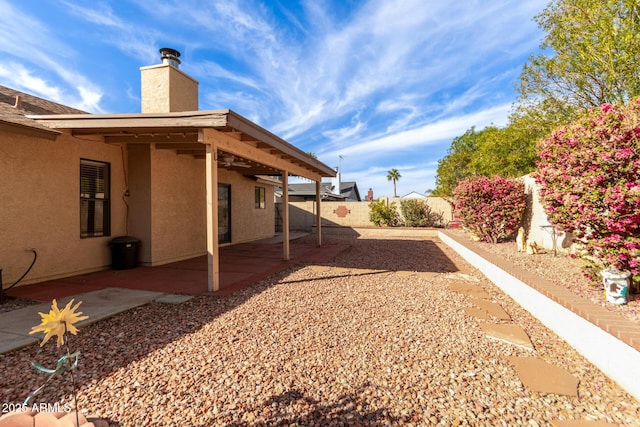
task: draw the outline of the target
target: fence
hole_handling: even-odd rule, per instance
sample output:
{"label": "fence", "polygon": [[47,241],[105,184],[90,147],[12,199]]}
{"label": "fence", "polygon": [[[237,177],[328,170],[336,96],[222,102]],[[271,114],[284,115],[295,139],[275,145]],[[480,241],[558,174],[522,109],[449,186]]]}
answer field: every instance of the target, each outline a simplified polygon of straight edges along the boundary
{"label": "fence", "polygon": [[[369,219],[369,202],[331,201],[322,201],[321,208],[322,225],[331,226],[337,226],[357,228],[360,227],[373,227],[374,225]],[[290,229],[298,231],[310,231],[315,224],[316,205],[315,201],[307,201],[303,202],[289,202],[289,213]],[[438,197],[431,197],[423,199],[426,203],[434,212],[441,213],[446,221],[451,221],[452,217],[451,205],[445,199]],[[399,210],[401,198],[381,198],[388,204],[395,202]]]}

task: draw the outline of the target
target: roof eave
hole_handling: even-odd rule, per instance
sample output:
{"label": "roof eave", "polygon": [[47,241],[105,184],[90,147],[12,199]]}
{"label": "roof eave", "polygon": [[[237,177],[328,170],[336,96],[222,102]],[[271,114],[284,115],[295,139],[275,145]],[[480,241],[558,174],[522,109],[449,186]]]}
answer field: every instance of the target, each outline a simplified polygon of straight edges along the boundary
{"label": "roof eave", "polygon": [[246,134],[250,138],[267,145],[311,167],[322,177],[334,177],[336,173],[334,169],[330,167],[265,129],[231,110],[210,110],[163,113],[101,114],[32,115],[27,116],[39,123],[55,129],[70,129],[76,131],[94,132],[123,129],[174,129],[178,128],[193,130],[205,128],[224,129],[229,129]]}

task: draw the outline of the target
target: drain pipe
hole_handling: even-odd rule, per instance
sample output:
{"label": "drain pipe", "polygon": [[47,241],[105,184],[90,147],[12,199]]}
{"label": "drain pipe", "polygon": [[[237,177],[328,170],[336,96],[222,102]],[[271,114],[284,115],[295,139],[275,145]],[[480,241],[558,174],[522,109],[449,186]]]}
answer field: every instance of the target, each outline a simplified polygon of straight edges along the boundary
{"label": "drain pipe", "polygon": [[15,282],[5,289],[2,285],[2,269],[0,269],[0,304],[4,303],[5,296],[5,292],[11,289],[15,286],[29,273],[36,261],[37,257],[37,253],[34,248],[30,248],[26,251],[31,251],[34,256],[31,264],[22,276]]}

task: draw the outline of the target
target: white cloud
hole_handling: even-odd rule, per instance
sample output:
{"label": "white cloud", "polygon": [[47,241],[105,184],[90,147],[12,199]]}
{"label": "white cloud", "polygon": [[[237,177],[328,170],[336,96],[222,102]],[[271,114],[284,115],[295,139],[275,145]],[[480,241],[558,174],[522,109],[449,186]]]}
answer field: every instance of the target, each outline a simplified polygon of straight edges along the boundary
{"label": "white cloud", "polygon": [[[341,146],[340,153],[344,155],[359,156],[383,155],[388,152],[403,150],[419,146],[426,146],[432,143],[453,138],[462,134],[468,129],[473,126],[483,127],[493,123],[498,126],[503,125],[510,109],[509,103],[466,115],[446,118],[434,123],[427,123],[415,128],[378,137],[374,139],[355,142],[347,147]],[[334,143],[332,149],[336,148]]]}

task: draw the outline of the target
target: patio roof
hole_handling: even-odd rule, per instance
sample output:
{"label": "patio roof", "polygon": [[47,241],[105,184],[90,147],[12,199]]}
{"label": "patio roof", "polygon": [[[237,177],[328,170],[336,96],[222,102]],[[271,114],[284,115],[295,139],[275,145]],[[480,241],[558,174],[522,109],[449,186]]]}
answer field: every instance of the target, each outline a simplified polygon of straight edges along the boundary
{"label": "patio roof", "polygon": [[176,150],[177,154],[205,158],[207,145],[214,141],[216,148],[215,152],[217,161],[230,155],[234,158],[234,164],[223,166],[247,175],[279,175],[284,170],[293,175],[301,176],[318,182],[323,177],[334,177],[336,171],[270,132],[231,110],[217,110],[159,113],[119,114],[77,114],[31,115],[27,117],[51,129],[68,130],[75,136],[98,136],[103,138],[104,142],[114,144],[155,144],[156,149]]}

